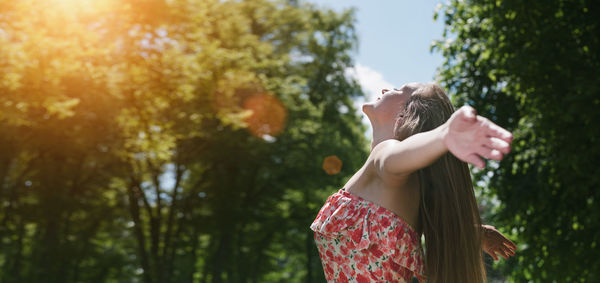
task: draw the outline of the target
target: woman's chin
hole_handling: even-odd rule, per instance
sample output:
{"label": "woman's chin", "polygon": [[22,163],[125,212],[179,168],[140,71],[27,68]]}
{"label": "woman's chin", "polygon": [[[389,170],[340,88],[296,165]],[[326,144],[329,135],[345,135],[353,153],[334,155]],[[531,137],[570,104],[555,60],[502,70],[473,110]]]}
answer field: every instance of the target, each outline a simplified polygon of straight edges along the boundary
{"label": "woman's chin", "polygon": [[374,107],[374,103],[372,102],[367,102],[362,105],[362,112],[366,114],[367,116],[371,113],[372,113]]}

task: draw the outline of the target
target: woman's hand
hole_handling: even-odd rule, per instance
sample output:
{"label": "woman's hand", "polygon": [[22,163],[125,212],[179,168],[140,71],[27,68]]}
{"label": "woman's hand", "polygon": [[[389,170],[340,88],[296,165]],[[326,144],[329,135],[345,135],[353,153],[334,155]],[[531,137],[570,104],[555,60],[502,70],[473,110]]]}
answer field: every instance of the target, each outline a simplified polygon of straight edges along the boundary
{"label": "woman's hand", "polygon": [[470,163],[480,168],[484,168],[485,164],[481,157],[488,159],[501,160],[510,150],[510,144],[513,138],[511,133],[495,124],[484,117],[476,115],[475,109],[469,106],[463,106],[452,115],[446,123],[446,132],[444,136],[444,143],[450,152],[462,161]]}
{"label": "woman's hand", "polygon": [[510,151],[510,142],[512,142],[512,134],[483,117],[477,116],[474,109],[469,106],[463,106],[458,110],[442,125],[432,130],[415,134],[402,141],[394,139],[384,140],[374,147],[369,158],[380,176],[384,178],[388,176],[404,176],[433,163],[448,151],[461,160],[475,165],[483,169],[485,164],[481,157],[489,159],[500,160]]}
{"label": "woman's hand", "polygon": [[482,247],[485,252],[494,258],[494,260],[498,260],[498,254],[504,258],[504,259],[508,259],[509,256],[515,256],[516,245],[497,230],[494,226],[488,225],[482,225],[483,235]]}

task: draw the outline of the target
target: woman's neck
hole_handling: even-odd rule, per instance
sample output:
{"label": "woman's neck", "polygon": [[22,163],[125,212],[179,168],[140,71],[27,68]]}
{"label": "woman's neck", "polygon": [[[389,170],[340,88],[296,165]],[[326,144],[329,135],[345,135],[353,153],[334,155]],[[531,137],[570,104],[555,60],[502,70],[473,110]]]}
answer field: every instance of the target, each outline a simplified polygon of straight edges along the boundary
{"label": "woman's neck", "polygon": [[373,125],[373,130],[371,146],[371,152],[375,146],[381,142],[389,139],[393,139],[394,137],[393,131],[394,129],[394,125],[392,124],[383,124],[379,125]]}

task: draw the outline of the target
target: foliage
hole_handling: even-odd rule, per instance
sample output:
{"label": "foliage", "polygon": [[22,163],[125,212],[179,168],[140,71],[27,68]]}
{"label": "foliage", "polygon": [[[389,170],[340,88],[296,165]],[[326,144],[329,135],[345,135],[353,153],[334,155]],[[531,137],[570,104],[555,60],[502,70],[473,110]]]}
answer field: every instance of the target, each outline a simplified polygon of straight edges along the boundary
{"label": "foliage", "polygon": [[[142,0],[110,1],[26,0],[0,2],[0,145],[0,265],[2,282],[318,282],[323,280],[320,262],[308,227],[325,198],[366,158],[364,129],[352,106],[352,98],[363,94],[356,82],[344,75],[347,68],[352,67],[351,53],[356,46],[353,12],[336,13],[293,1],[180,1]],[[321,169],[324,157],[335,155],[343,162],[340,174],[330,176]]]}
{"label": "foliage", "polygon": [[519,247],[517,254],[504,268],[511,273],[514,281],[557,282],[594,282],[600,279],[600,264],[597,253],[600,236],[598,193],[600,174],[596,161],[600,158],[600,147],[597,142],[600,135],[600,25],[600,7],[593,1],[565,0],[541,1],[473,1],[451,1],[440,10],[446,24],[444,39],[435,43],[432,49],[441,51],[446,59],[439,71],[439,80],[450,90],[458,104],[470,103],[483,115],[512,130],[515,136],[513,151],[487,175],[487,190],[501,201],[493,221],[516,237]]}

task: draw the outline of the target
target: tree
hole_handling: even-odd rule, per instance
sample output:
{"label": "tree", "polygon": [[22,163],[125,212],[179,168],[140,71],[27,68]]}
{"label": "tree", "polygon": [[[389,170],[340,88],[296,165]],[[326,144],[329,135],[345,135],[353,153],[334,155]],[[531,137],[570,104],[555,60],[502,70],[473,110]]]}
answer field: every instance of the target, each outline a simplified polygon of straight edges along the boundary
{"label": "tree", "polygon": [[[363,94],[357,83],[345,76],[345,70],[353,65],[350,54],[356,46],[353,12],[336,13],[306,4],[278,1],[171,1],[149,0],[107,1],[30,1],[5,1],[0,4],[0,114],[0,162],[1,198],[0,259],[2,281],[13,282],[124,282],[209,282],[322,281],[321,265],[308,227],[325,198],[366,157],[366,140],[350,99]],[[334,155],[344,162],[338,175],[327,175],[322,168],[323,158]]]}
{"label": "tree", "polygon": [[593,282],[600,278],[600,264],[595,251],[600,240],[598,194],[600,175],[595,162],[600,156],[600,147],[596,142],[600,133],[599,120],[600,56],[600,7],[591,1],[452,1],[440,9],[446,24],[444,39],[436,42],[432,49],[441,51],[446,59],[439,72],[439,80],[450,90],[458,104],[468,103],[478,109],[479,113],[512,130],[515,135],[513,152],[488,173],[481,185],[501,201],[493,221],[517,238],[519,245],[517,256],[504,267],[516,281],[525,280],[544,282],[551,280]]}

